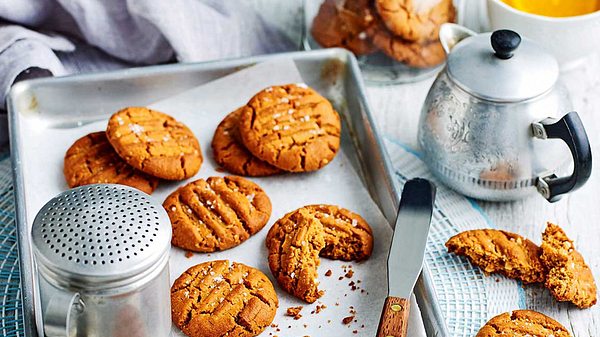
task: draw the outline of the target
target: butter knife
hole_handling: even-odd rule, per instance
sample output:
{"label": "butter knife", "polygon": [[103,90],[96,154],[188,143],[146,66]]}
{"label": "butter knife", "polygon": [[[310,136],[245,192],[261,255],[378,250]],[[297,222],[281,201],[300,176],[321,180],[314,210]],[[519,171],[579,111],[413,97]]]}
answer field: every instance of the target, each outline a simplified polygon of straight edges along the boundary
{"label": "butter knife", "polygon": [[385,300],[376,337],[405,337],[407,332],[408,320],[410,308],[410,297],[417,279],[421,271],[424,258],[425,248],[429,231],[434,204],[436,189],[434,184],[425,179],[415,178],[406,182],[402,193],[392,241],[388,258],[388,296]]}

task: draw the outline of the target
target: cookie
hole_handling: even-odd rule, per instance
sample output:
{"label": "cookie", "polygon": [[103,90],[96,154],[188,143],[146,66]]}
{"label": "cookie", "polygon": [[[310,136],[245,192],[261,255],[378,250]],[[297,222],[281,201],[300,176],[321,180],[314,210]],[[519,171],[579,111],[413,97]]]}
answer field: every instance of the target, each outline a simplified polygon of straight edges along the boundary
{"label": "cookie", "polygon": [[269,219],[271,212],[271,202],[263,190],[253,182],[237,176],[228,176],[224,177],[211,177],[205,180],[201,179],[192,182],[179,188],[165,199],[163,205],[171,221],[173,233],[172,238],[172,245],[191,251],[200,252],[211,252],[224,250],[237,246],[262,229]]}
{"label": "cookie", "polygon": [[130,165],[139,170],[156,177],[168,180],[182,180],[193,176],[198,172],[203,160],[199,143],[190,129],[170,116],[160,112],[142,107],[128,107],[112,115],[109,120],[106,132],[109,141],[118,154]]}
{"label": "cookie", "polygon": [[67,151],[64,160],[63,172],[68,185],[71,188],[84,185],[102,183],[109,183],[125,185],[136,188],[146,193],[150,194],[155,190],[158,185],[158,179],[150,176],[133,168],[120,158],[109,142],[104,131],[91,133],[77,140]]}
{"label": "cookie", "polygon": [[436,40],[423,42],[417,42],[409,41],[394,35],[380,22],[370,27],[367,32],[375,45],[387,55],[397,61],[416,68],[427,68],[436,66],[444,62],[446,56],[443,48],[440,42]]}
{"label": "cookie", "polygon": [[278,299],[272,284],[262,272],[246,265],[225,260],[218,260],[204,263],[191,267],[176,280],[171,288],[171,310],[173,323],[189,337],[246,337],[259,335],[273,321],[278,305]]}
{"label": "cookie", "polygon": [[541,248],[543,252],[541,257],[543,262],[548,267],[548,275],[545,284],[555,298],[559,301],[569,301],[581,308],[587,308],[596,304],[597,300],[597,290],[593,275],[590,269],[579,252],[575,250],[574,244],[560,227],[549,222],[545,231],[542,236],[542,243]]}
{"label": "cookie", "polygon": [[315,302],[324,293],[318,289],[318,277],[317,268],[320,264],[319,253],[325,246],[322,223],[316,219],[311,211],[301,208],[286,215],[275,223],[268,233],[266,242],[269,253],[268,259],[270,269],[280,286],[289,293],[309,303]]}
{"label": "cookie", "polygon": [[477,333],[476,337],[492,337],[501,336],[524,337],[529,337],[542,336],[547,337],[551,336],[556,337],[571,337],[570,333],[566,329],[566,328],[552,318],[538,312],[527,310],[516,310],[509,313],[504,313],[494,317],[485,324]]}
{"label": "cookie", "polygon": [[519,235],[501,230],[483,229],[466,231],[455,235],[446,242],[446,246],[450,252],[463,256],[468,257],[471,262],[487,273],[500,273],[508,277],[521,280],[526,284],[545,281],[545,269],[540,258],[542,252],[539,246]]}
{"label": "cookie", "polygon": [[336,206],[324,205],[314,205],[303,207],[287,214],[273,225],[268,234],[266,243],[269,253],[269,266],[273,274],[282,288],[289,293],[309,303],[315,302],[323,293],[318,287],[318,274],[317,269],[320,264],[320,256],[333,259],[350,260],[364,260],[372,254],[373,239],[369,225],[358,215],[349,211]]}
{"label": "cookie", "polygon": [[341,122],[338,114],[333,108],[330,102],[315,91],[303,84],[290,84],[266,88],[254,96],[243,109],[239,127],[240,134],[245,147],[255,156],[281,169],[292,172],[303,172],[317,170],[328,164],[336,155],[340,145]]}
{"label": "cookie", "polygon": [[[452,0],[439,0],[435,5],[431,6],[431,1],[405,0],[375,0],[375,8],[386,28],[394,35],[396,35],[407,41],[415,41],[420,42],[437,40],[439,32],[440,25],[449,22],[454,22],[456,13]],[[427,8],[420,8],[425,6]]]}
{"label": "cookie", "polygon": [[230,173],[245,176],[267,176],[277,174],[283,172],[278,168],[273,166],[257,158],[245,148],[240,138],[238,127],[239,122],[242,111],[241,107],[225,117],[215,131],[212,142],[213,155],[216,162]]}
{"label": "cookie", "polygon": [[370,257],[373,249],[373,241],[372,230],[366,221],[359,215],[346,209],[330,205],[312,205],[303,207],[311,212],[322,223],[325,243],[325,247],[321,250],[319,256],[335,260],[354,261],[361,261]]}
{"label": "cookie", "polygon": [[357,55],[362,55],[372,53],[377,49],[371,42],[367,35],[366,30],[374,21],[369,0],[326,0],[321,5],[318,12],[313,21],[311,32],[312,36],[321,46],[326,48],[337,47],[345,48]]}

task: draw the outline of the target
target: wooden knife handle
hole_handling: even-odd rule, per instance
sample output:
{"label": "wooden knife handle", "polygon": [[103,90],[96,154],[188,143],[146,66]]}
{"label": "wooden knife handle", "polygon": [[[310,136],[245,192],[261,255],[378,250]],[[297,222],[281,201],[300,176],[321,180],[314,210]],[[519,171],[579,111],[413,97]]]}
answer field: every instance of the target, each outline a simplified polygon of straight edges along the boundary
{"label": "wooden knife handle", "polygon": [[409,299],[394,297],[391,296],[386,298],[381,316],[376,337],[406,337],[410,307],[410,303]]}

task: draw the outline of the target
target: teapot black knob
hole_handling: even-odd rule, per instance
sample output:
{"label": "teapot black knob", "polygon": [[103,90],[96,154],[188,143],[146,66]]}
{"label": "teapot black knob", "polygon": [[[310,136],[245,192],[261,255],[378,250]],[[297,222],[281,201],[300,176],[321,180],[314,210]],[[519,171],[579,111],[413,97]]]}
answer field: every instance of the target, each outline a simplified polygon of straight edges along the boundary
{"label": "teapot black knob", "polygon": [[504,30],[498,30],[493,32],[491,36],[491,43],[493,48],[495,52],[495,56],[501,59],[508,59],[512,57],[515,51],[519,46],[521,42],[521,38],[519,34],[511,30],[502,29]]}

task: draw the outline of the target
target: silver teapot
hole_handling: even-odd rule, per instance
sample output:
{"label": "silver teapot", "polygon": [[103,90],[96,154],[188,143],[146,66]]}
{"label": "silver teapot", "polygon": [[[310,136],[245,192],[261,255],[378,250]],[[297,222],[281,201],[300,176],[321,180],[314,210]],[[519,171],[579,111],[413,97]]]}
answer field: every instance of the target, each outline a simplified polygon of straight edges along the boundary
{"label": "silver teapot", "polygon": [[445,23],[440,29],[440,39],[447,54],[447,64],[430,89],[420,116],[418,140],[428,166],[441,181],[462,194],[479,199],[494,201],[516,200],[537,192],[551,202],[557,201],[561,196],[582,186],[589,178],[592,168],[591,150],[586,132],[577,112],[572,111],[572,105],[565,87],[559,82],[559,68],[556,59],[533,42],[509,30],[499,30],[492,33],[477,34],[459,25]]}

